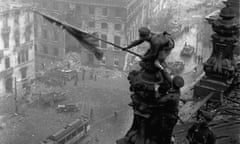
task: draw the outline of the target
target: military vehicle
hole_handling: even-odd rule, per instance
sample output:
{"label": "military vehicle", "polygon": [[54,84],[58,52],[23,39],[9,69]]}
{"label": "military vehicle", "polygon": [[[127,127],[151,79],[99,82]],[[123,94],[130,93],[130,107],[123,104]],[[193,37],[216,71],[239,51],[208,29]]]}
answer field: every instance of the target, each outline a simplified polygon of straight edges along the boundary
{"label": "military vehicle", "polygon": [[191,57],[193,55],[194,51],[194,47],[186,43],[185,44],[181,52],[181,56],[186,57]]}
{"label": "military vehicle", "polygon": [[176,61],[172,62],[167,62],[168,68],[171,72],[173,74],[181,74],[183,72],[185,65],[186,64],[182,61]]}

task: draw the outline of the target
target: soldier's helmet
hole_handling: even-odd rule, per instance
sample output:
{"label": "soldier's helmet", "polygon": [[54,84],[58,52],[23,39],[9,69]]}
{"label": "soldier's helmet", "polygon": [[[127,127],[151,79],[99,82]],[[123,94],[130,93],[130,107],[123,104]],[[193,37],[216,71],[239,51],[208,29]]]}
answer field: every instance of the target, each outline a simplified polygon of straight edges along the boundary
{"label": "soldier's helmet", "polygon": [[174,87],[179,88],[183,87],[184,85],[184,79],[180,76],[175,76],[172,81],[174,86]]}
{"label": "soldier's helmet", "polygon": [[200,110],[198,111],[200,115],[200,126],[203,127],[207,127],[209,122],[211,122],[213,120],[214,116],[204,111]]}
{"label": "soldier's helmet", "polygon": [[149,36],[151,32],[147,27],[141,27],[140,29],[139,27],[138,33],[139,31],[139,36],[145,38]]}

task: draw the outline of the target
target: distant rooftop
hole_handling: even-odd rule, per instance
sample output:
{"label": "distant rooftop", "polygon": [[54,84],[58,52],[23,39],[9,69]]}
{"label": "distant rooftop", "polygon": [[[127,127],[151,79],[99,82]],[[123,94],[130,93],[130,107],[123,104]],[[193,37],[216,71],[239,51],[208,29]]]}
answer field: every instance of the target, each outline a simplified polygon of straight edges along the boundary
{"label": "distant rooftop", "polygon": [[132,1],[134,0],[57,0],[59,1],[63,1],[77,3],[91,4],[96,5],[108,6],[119,7],[125,7]]}

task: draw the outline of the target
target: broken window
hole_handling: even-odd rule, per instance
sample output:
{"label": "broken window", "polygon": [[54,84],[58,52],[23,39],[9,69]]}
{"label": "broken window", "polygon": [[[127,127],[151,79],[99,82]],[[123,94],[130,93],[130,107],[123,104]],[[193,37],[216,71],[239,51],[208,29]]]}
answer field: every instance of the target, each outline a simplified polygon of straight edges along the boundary
{"label": "broken window", "polygon": [[120,8],[116,8],[115,11],[115,17],[119,17],[123,16],[122,10]]}
{"label": "broken window", "polygon": [[102,23],[101,26],[102,29],[107,29],[108,28],[108,24],[106,23]]}
{"label": "broken window", "polygon": [[89,6],[89,14],[94,15],[95,13],[95,7],[93,6]]}
{"label": "broken window", "polygon": [[10,48],[9,47],[9,32],[8,28],[4,28],[2,31],[2,37],[5,50],[6,49]]}
{"label": "broken window", "polygon": [[74,17],[75,13],[75,10],[76,8],[74,4],[69,4],[69,8],[67,13],[69,14],[66,14],[70,17]]}
{"label": "broken window", "polygon": [[107,8],[103,8],[102,10],[102,14],[103,16],[107,16],[108,12],[108,9]]}
{"label": "broken window", "polygon": [[48,54],[48,47],[45,45],[43,45],[43,50],[44,54]]}
{"label": "broken window", "polygon": [[5,59],[5,69],[11,68],[10,67],[10,59],[11,58],[7,57]]}
{"label": "broken window", "polygon": [[18,59],[18,64],[21,64],[27,62],[29,59],[29,55],[28,51],[29,53],[28,49],[25,49],[21,50],[19,53],[18,51],[18,56],[17,61]]}
{"label": "broken window", "polygon": [[20,46],[20,34],[19,29],[16,29],[14,33],[15,46],[18,47]]}
{"label": "broken window", "polygon": [[17,26],[19,23],[19,18],[20,12],[18,10],[17,12],[15,12],[14,18],[14,22]]}
{"label": "broken window", "polygon": [[120,31],[122,28],[121,24],[115,24],[114,27],[115,30]]}
{"label": "broken window", "polygon": [[[114,43],[119,46],[120,44],[121,46],[121,37],[119,36],[114,36]],[[114,47],[114,50],[118,50],[118,49]]]}
{"label": "broken window", "polygon": [[25,41],[30,41],[30,39],[32,31],[32,25],[30,24],[28,24],[25,29],[24,35],[25,37]]}
{"label": "broken window", "polygon": [[3,17],[2,21],[3,23],[3,27],[8,27],[8,15],[6,13]]}
{"label": "broken window", "polygon": [[105,41],[107,41],[107,35],[103,34],[101,35],[101,39],[105,40],[103,42],[102,40],[101,43],[101,48],[107,48],[107,44],[104,42]]}
{"label": "broken window", "polygon": [[5,84],[5,89],[7,93],[12,93],[13,91],[13,79],[14,78],[10,77],[6,79]]}
{"label": "broken window", "polygon": [[42,35],[43,39],[48,39],[48,34],[46,29],[42,29]]}
{"label": "broken window", "polygon": [[59,10],[59,3],[58,2],[54,2],[53,5],[53,9],[57,11]]}
{"label": "broken window", "polygon": [[54,41],[59,41],[59,32],[57,30],[53,30],[53,33],[54,37],[53,35]]}
{"label": "broken window", "polygon": [[27,48],[24,52],[26,53],[24,53],[25,57],[25,61],[28,61],[29,60],[29,56],[28,52],[29,52]]}
{"label": "broken window", "polygon": [[77,14],[81,15],[82,13],[82,9],[80,4],[76,5],[76,8]]}
{"label": "broken window", "polygon": [[53,51],[54,56],[58,56],[59,55],[59,51],[58,48],[54,48],[54,53]]}
{"label": "broken window", "polygon": [[27,78],[27,67],[24,67],[20,69],[21,77],[22,80],[26,78]]}
{"label": "broken window", "polygon": [[119,59],[118,58],[114,58],[114,66],[119,66]]}
{"label": "broken window", "polygon": [[26,12],[25,18],[25,22],[27,25],[30,21],[30,13],[28,12]]}
{"label": "broken window", "polygon": [[37,53],[38,49],[37,44],[34,44],[34,49]]}
{"label": "broken window", "polygon": [[21,64],[21,55],[19,51],[17,58],[18,62],[18,64]]}
{"label": "broken window", "polygon": [[89,22],[88,25],[89,28],[95,28],[95,22]]}

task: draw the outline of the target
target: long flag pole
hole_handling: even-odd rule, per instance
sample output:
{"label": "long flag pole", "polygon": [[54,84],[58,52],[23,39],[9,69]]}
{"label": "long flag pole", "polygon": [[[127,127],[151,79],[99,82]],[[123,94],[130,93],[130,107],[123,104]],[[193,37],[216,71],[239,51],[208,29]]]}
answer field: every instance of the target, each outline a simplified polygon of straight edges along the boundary
{"label": "long flag pole", "polygon": [[143,56],[132,51],[125,49],[122,47],[115,44],[102,39],[96,37],[92,35],[89,35],[92,37],[98,40],[102,41],[115,47],[122,50],[132,54],[141,58],[142,60]]}
{"label": "long flag pole", "polygon": [[[115,47],[116,48],[120,49],[127,52],[139,57],[140,57],[142,60],[143,56],[132,51],[125,49],[122,47],[115,44],[99,38],[92,35],[88,33],[85,34],[87,34],[91,37],[95,38],[94,39],[102,41]],[[48,17],[58,22],[62,25],[68,26],[78,30],[81,31],[80,29],[66,22],[61,22],[55,18],[51,16],[44,14],[40,12],[35,9],[33,9],[33,12],[38,13],[40,15],[45,16],[43,17]]]}

